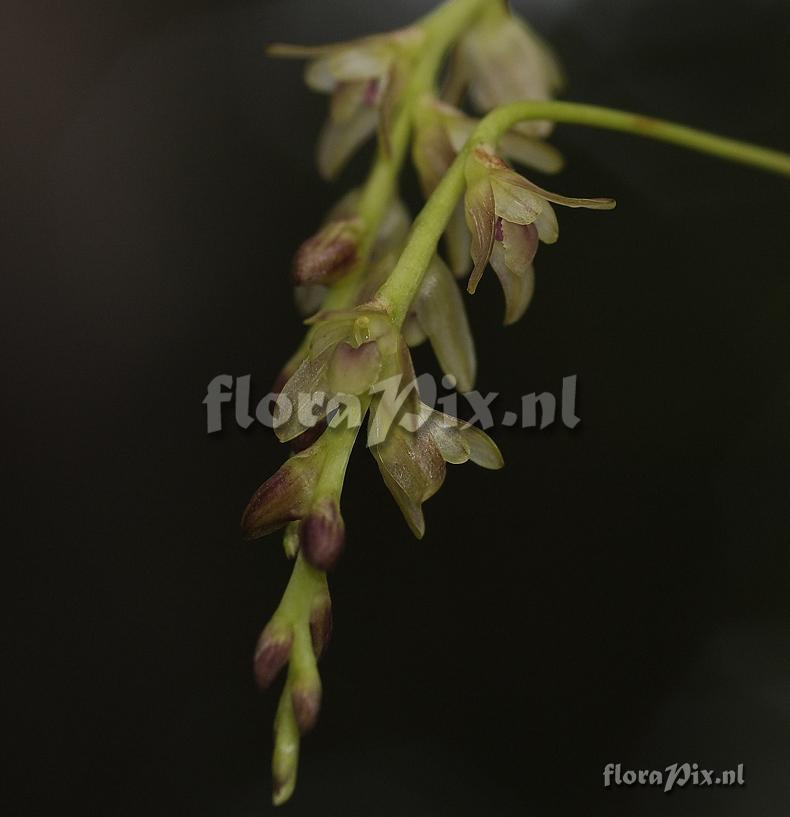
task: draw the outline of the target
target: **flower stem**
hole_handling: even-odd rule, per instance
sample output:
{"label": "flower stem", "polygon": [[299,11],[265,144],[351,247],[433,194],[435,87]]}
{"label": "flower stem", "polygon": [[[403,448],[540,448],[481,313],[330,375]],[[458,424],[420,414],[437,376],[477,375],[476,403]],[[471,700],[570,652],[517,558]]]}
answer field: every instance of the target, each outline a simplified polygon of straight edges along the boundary
{"label": "flower stem", "polygon": [[712,134],[674,123],[641,115],[590,105],[553,101],[541,102],[521,102],[501,107],[483,119],[415,221],[409,240],[394,270],[377,294],[398,325],[402,325],[412,301],[418,291],[425,272],[435,252],[439,240],[465,188],[465,162],[473,147],[483,144],[495,145],[506,132],[519,122],[539,120],[585,125],[629,133],[667,142],[732,161],[749,165],[790,177],[790,155],[784,153]]}

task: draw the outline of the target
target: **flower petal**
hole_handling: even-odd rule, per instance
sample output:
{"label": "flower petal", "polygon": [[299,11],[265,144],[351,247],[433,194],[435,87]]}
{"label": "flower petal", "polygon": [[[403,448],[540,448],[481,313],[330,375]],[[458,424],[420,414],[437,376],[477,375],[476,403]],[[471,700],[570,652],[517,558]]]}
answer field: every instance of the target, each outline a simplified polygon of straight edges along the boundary
{"label": "flower petal", "polygon": [[494,232],[496,216],[493,191],[489,179],[485,178],[468,187],[465,199],[465,217],[471,236],[470,251],[474,266],[468,285],[468,291],[473,294],[476,289],[488,263],[494,242]]}
{"label": "flower petal", "polygon": [[329,120],[325,125],[320,136],[317,155],[318,170],[324,179],[331,180],[340,172],[354,152],[366,142],[376,131],[378,123],[378,111],[363,105],[349,121],[340,123]]}
{"label": "flower petal", "polygon": [[504,222],[502,226],[502,241],[496,241],[492,252],[491,263],[503,289],[506,302],[504,325],[511,325],[520,319],[528,307],[534,293],[534,272],[532,264],[538,245],[538,234],[534,225],[521,226]]}
{"label": "flower petal", "polygon": [[485,432],[471,425],[465,425],[462,430],[464,442],[469,449],[471,461],[483,468],[491,470],[500,470],[504,465],[504,460],[499,449],[493,441]]}
{"label": "flower petal", "polygon": [[573,208],[582,208],[604,210],[610,210],[616,208],[616,201],[611,198],[590,198],[568,197],[557,194],[542,188],[525,178],[517,174],[513,174],[517,179],[511,178],[509,179],[512,183],[532,192],[536,194],[540,197],[554,203]]}
{"label": "flower petal", "polygon": [[385,76],[390,67],[392,56],[389,50],[381,44],[370,43],[366,45],[354,45],[333,49],[330,53],[323,55],[307,66],[305,74],[305,81],[310,88],[320,92],[332,92],[338,84],[345,82],[360,82]]}
{"label": "flower petal", "polygon": [[455,277],[462,278],[469,274],[472,261],[471,256],[471,239],[469,230],[466,223],[463,203],[459,202],[448,223],[445,234],[445,244],[451,269]]}
{"label": "flower petal", "polygon": [[564,165],[564,157],[555,147],[538,139],[528,137],[516,131],[512,131],[504,135],[500,141],[501,151],[508,159],[546,173],[558,173]]}
{"label": "flower petal", "polygon": [[424,532],[424,519],[420,506],[438,491],[444,480],[446,473],[445,462],[431,435],[421,428],[413,433],[395,424],[384,442],[376,446],[372,450],[388,488],[398,503],[410,527],[417,537],[421,538]]}
{"label": "flower petal", "polygon": [[556,243],[559,237],[559,226],[556,214],[553,208],[548,202],[545,207],[536,220],[535,224],[540,240],[548,244]]}
{"label": "flower petal", "polygon": [[476,358],[474,344],[462,297],[451,272],[439,256],[435,256],[426,273],[420,290],[413,306],[418,321],[430,340],[435,354],[443,372],[454,377],[461,392],[468,392],[473,388],[476,371]]}
{"label": "flower petal", "polygon": [[537,195],[530,190],[516,183],[517,174],[510,172],[493,172],[491,178],[491,185],[494,195],[496,215],[513,224],[526,225],[534,222],[546,206],[545,199]]}
{"label": "flower petal", "polygon": [[[300,398],[304,400],[316,395],[329,393],[326,372],[334,350],[331,346],[316,357],[307,357],[284,386],[275,404],[274,417],[274,429],[279,441],[284,442],[292,440],[313,426],[303,425],[299,417]],[[317,408],[313,415],[316,423],[326,415],[326,400],[322,408]]]}

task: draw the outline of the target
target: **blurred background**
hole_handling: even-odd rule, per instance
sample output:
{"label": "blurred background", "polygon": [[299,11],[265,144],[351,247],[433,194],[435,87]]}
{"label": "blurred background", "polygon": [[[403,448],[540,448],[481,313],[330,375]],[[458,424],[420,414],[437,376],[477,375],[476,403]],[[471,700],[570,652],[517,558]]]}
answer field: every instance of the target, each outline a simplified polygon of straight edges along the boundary
{"label": "blurred background", "polygon": [[[355,454],[343,500],[350,542],[332,581],[336,638],[323,666],[324,704],[318,729],[304,741],[299,786],[283,814],[394,817],[785,816],[790,806],[790,517],[788,181],[626,136],[562,126],[554,139],[569,161],[558,180],[535,179],[567,194],[616,196],[620,207],[610,214],[562,211],[563,240],[539,253],[537,299],[520,325],[501,328],[501,295],[492,275],[468,303],[479,351],[481,392],[501,391],[498,407],[517,407],[522,393],[560,389],[562,376],[579,375],[579,428],[494,431],[508,463],[505,470],[451,469],[444,489],[426,505],[426,540],[413,540],[364,449]],[[291,254],[344,189],[363,176],[367,153],[333,187],[319,181],[311,157],[326,101],[303,88],[299,65],[266,60],[262,46],[272,40],[319,43],[404,25],[433,5],[428,0],[375,4],[360,0],[9,2],[0,9],[2,280],[4,523],[3,732],[9,741],[0,796],[12,817],[242,817],[271,813],[269,762],[275,695],[255,691],[250,662],[255,639],[280,598],[289,570],[277,537],[243,544],[237,522],[251,492],[280,465],[285,451],[263,427],[205,434],[205,386],[216,374],[253,375],[255,395],[263,396],[303,332],[290,301]],[[515,0],[514,5],[552,42],[568,70],[568,98],[650,113],[782,149],[790,149],[790,6],[783,0]],[[674,791],[602,786],[605,763],[652,769],[686,761],[718,770],[744,763],[746,787]],[[429,350],[417,354],[418,370],[436,370]],[[411,176],[403,187],[417,205]]]}

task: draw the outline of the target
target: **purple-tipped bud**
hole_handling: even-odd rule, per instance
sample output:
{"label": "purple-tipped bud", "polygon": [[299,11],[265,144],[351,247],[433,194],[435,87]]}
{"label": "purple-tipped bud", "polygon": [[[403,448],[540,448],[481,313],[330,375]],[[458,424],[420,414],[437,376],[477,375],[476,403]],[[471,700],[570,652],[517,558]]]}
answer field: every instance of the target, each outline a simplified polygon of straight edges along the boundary
{"label": "purple-tipped bud", "polygon": [[342,551],[345,540],[345,527],[337,501],[327,496],[315,505],[304,519],[300,528],[300,545],[302,554],[311,565],[319,570],[328,571],[335,565]]}
{"label": "purple-tipped bud", "polygon": [[293,685],[291,696],[294,713],[300,733],[305,734],[313,729],[317,721],[321,703],[321,688],[320,683],[306,685],[298,684]]}
{"label": "purple-tipped bud", "polygon": [[333,626],[332,606],[330,598],[326,595],[316,600],[311,611],[310,628],[314,654],[318,661],[327,651],[331,638]]}
{"label": "purple-tipped bud", "polygon": [[288,629],[270,623],[263,631],[257,643],[254,655],[254,671],[257,684],[263,690],[268,688],[288,661],[293,641],[293,637]]}
{"label": "purple-tipped bud", "polygon": [[241,522],[242,532],[246,539],[255,539],[266,535],[282,527],[289,522],[299,519],[307,512],[319,471],[315,458],[308,450],[291,458],[268,480],[258,488],[244,511]]}
{"label": "purple-tipped bud", "polygon": [[294,262],[293,273],[294,282],[299,285],[318,284],[330,284],[345,276],[350,270],[357,256],[361,229],[359,219],[343,219],[330,222],[317,233],[303,243],[297,252]]}

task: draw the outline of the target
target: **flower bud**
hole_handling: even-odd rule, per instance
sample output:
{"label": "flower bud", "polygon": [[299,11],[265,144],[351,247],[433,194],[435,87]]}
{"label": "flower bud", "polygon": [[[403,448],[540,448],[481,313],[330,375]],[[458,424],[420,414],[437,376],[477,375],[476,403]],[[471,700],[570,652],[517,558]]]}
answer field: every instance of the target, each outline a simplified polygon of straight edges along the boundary
{"label": "flower bud", "polygon": [[298,285],[330,284],[345,276],[350,270],[357,257],[362,226],[358,218],[348,218],[329,222],[314,235],[305,241],[298,250],[294,261],[293,274],[294,282]]}
{"label": "flower bud", "polygon": [[311,612],[310,627],[313,649],[316,659],[320,659],[327,651],[331,638],[333,626],[332,605],[328,594],[315,599]]}
{"label": "flower bud", "polygon": [[295,718],[301,734],[305,734],[313,729],[317,721],[321,704],[321,686],[317,676],[308,683],[294,682],[291,694]]}
{"label": "flower bud", "polygon": [[293,641],[293,636],[289,628],[285,625],[272,621],[266,627],[259,638],[254,655],[254,671],[257,684],[263,690],[267,689],[288,661]]}
{"label": "flower bud", "polygon": [[295,788],[298,765],[300,735],[293,708],[289,685],[282,692],[275,719],[274,726],[274,749],[272,763],[273,785],[273,805],[281,805],[290,798]]}
{"label": "flower bud", "polygon": [[309,449],[292,457],[268,480],[258,488],[246,508],[242,517],[241,525],[243,534],[246,539],[256,539],[273,532],[288,523],[301,518],[309,509],[313,491],[319,475],[321,458],[317,450]]}
{"label": "flower bud", "polygon": [[345,541],[345,527],[337,501],[331,497],[325,497],[316,504],[304,518],[300,528],[300,549],[306,560],[315,568],[324,571],[332,569],[341,554]]}

